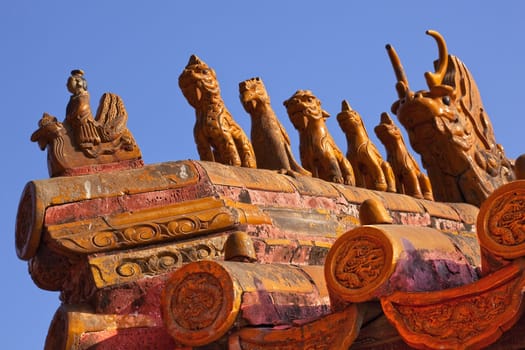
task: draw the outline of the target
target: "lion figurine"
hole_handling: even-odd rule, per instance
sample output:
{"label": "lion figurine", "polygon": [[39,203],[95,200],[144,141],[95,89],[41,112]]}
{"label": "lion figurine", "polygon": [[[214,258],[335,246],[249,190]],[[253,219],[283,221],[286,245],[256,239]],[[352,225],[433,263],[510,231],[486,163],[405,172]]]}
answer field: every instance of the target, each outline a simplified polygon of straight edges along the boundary
{"label": "lion figurine", "polygon": [[283,173],[292,175],[295,173],[311,176],[310,172],[303,168],[294,158],[289,137],[285,129],[278,119],[271,105],[270,100],[262,80],[258,77],[239,82],[240,100],[245,110],[251,117],[251,139],[257,161],[257,166],[264,169],[277,170]]}
{"label": "lion figurine", "polygon": [[286,108],[290,119],[296,129],[298,130],[300,138],[300,156],[303,167],[312,173],[312,176],[323,179],[327,181],[351,185],[355,184],[354,172],[350,163],[335,143],[326,126],[325,119],[330,115],[321,108],[321,102],[308,90],[298,90],[295,94],[283,103]]}
{"label": "lion figurine", "polygon": [[196,122],[194,128],[194,136],[198,151],[201,160],[218,162],[228,165],[256,168],[256,160],[252,145],[243,130],[235,121],[226,107],[220,94],[220,90],[215,71],[193,54],[186,67],[179,77],[179,85],[185,97],[190,105],[195,108],[196,116]]}

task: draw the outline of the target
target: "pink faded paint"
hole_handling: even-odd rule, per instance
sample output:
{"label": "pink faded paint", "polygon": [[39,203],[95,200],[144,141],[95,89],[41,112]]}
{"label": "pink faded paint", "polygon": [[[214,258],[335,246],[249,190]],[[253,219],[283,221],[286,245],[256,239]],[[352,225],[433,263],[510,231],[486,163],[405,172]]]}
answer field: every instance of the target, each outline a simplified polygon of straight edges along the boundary
{"label": "pink faded paint", "polygon": [[328,299],[321,299],[318,294],[314,293],[307,294],[303,293],[288,294],[278,293],[270,293],[264,290],[259,290],[256,292],[244,293],[241,309],[241,317],[251,326],[268,325],[276,326],[283,325],[293,325],[300,320],[305,320],[318,319],[331,313],[331,308]]}
{"label": "pink faded paint", "polygon": [[148,208],[159,207],[213,195],[201,187],[193,186],[189,186],[179,189],[167,190],[143,193],[132,195],[124,195],[116,197],[100,198],[71,203],[49,207],[46,211],[44,223],[47,225],[52,225],[94,218],[106,215],[128,212]]}
{"label": "pink faded paint", "polygon": [[386,288],[380,292],[389,294],[394,291],[418,292],[427,291],[436,291],[466,285],[478,280],[478,275],[475,270],[468,262],[464,255],[459,252],[454,253],[439,251],[405,251],[397,262],[396,268],[385,287]]}
{"label": "pink faded paint", "polygon": [[398,212],[390,213],[395,224],[409,225],[416,226],[431,226],[432,222],[430,215],[427,213],[419,214],[421,213]]}
{"label": "pink faded paint", "polygon": [[97,164],[81,167],[67,169],[62,173],[58,176],[77,176],[89,174],[96,174],[102,172],[120,171],[139,168],[143,167],[144,163],[142,159],[136,159],[132,160],[128,160],[120,161],[112,163],[104,164]]}

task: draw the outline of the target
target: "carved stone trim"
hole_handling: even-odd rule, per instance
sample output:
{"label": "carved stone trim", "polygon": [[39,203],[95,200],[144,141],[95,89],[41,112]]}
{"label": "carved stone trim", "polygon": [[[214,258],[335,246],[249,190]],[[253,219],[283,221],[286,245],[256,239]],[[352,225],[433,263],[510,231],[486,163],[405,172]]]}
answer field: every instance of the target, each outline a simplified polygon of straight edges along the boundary
{"label": "carved stone trim", "polygon": [[89,256],[88,259],[96,286],[99,288],[125,283],[133,282],[145,277],[159,275],[180,268],[184,263],[217,258],[223,255],[223,246],[227,236],[221,236],[203,240],[193,240],[189,242],[171,244],[153,248],[140,250],[135,250],[128,252],[120,252],[113,254],[105,254],[93,256]]}
{"label": "carved stone trim", "polygon": [[213,198],[205,198],[197,200],[180,203],[158,208],[151,208],[129,213],[117,214],[95,219],[57,225],[49,225],[45,239],[53,246],[61,251],[87,254],[146,245],[168,241],[183,239],[193,236],[237,227],[242,224],[261,223],[271,223],[270,219],[257,206],[235,203],[231,201]]}
{"label": "carved stone trim", "polygon": [[397,329],[403,338],[409,345],[419,349],[436,348],[457,348],[460,343],[462,348],[471,348],[476,349],[486,347],[494,342],[519,319],[522,300],[521,291],[525,284],[523,267],[513,264],[495,273],[469,285],[436,292],[418,293],[408,293],[398,292],[381,299],[382,306],[386,316]]}

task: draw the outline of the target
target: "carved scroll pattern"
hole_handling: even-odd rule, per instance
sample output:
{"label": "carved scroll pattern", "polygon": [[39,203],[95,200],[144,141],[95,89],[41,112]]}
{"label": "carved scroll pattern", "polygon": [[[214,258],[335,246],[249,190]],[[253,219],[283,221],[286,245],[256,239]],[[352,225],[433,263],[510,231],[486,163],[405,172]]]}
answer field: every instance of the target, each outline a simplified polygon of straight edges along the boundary
{"label": "carved scroll pattern", "polygon": [[489,232],[487,232],[493,240],[500,244],[507,246],[515,246],[521,244],[525,241],[525,193],[516,191],[512,196],[502,196],[493,202],[493,205],[487,218],[489,230]]}
{"label": "carved scroll pattern", "polygon": [[438,341],[460,343],[465,342],[472,338],[482,334],[488,329],[499,325],[498,318],[505,313],[512,303],[512,294],[519,278],[515,282],[503,285],[487,293],[464,299],[458,299],[433,305],[420,306],[392,304],[394,309],[402,318],[405,326],[411,333],[428,335]]}
{"label": "carved scroll pattern", "polygon": [[72,250],[85,253],[142,245],[155,242],[178,238],[184,236],[202,233],[211,231],[215,229],[233,227],[237,221],[237,215],[226,208],[220,208],[220,209],[173,218],[164,222],[151,222],[138,224],[127,227],[102,230],[89,235],[82,235],[59,238],[61,244]]}
{"label": "carved scroll pattern", "polygon": [[121,277],[128,278],[156,275],[169,271],[182,266],[185,263],[218,257],[222,254],[222,250],[215,246],[212,242],[196,244],[196,246],[161,252],[157,255],[153,255],[136,259],[130,258],[123,259],[117,267],[116,265],[115,272]]}
{"label": "carved scroll pattern", "polygon": [[375,281],[380,275],[385,263],[384,256],[385,256],[383,248],[379,242],[370,237],[357,237],[350,240],[341,248],[335,263],[335,278],[342,286],[351,289],[359,289],[364,287]]}
{"label": "carved scroll pattern", "polygon": [[97,256],[89,256],[89,262],[95,282],[98,288],[102,288],[112,285],[132,282],[148,276],[154,276],[166,273],[177,269],[188,263],[203,260],[214,259],[223,255],[224,243],[226,236],[218,236],[210,239],[193,241],[177,244],[171,243],[163,246],[126,252],[120,252],[113,254],[100,254]]}
{"label": "carved scroll pattern", "polygon": [[178,285],[171,298],[171,312],[173,318],[182,328],[193,331],[203,329],[212,325],[217,318],[222,307],[223,299],[223,293],[220,281],[213,275],[206,273],[199,273],[188,276]]}

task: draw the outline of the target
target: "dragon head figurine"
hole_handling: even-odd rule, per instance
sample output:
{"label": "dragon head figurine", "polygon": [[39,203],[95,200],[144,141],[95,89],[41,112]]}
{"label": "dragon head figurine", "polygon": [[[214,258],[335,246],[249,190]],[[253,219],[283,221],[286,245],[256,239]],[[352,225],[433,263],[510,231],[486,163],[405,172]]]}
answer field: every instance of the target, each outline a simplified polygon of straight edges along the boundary
{"label": "dragon head figurine", "polygon": [[495,189],[513,178],[511,162],[507,159],[501,146],[496,143],[492,125],[483,107],[478,88],[471,74],[464,64],[457,57],[449,55],[444,38],[436,31],[430,30],[426,32],[436,40],[440,56],[435,63],[435,72],[426,72],[425,77],[429,90],[412,91],[402,65],[397,54],[391,45],[386,46],[397,79],[396,88],[398,95],[398,100],[394,102],[391,109],[407,131],[411,145],[422,157],[423,164],[427,170],[437,200],[455,202],[467,202],[478,206]]}

